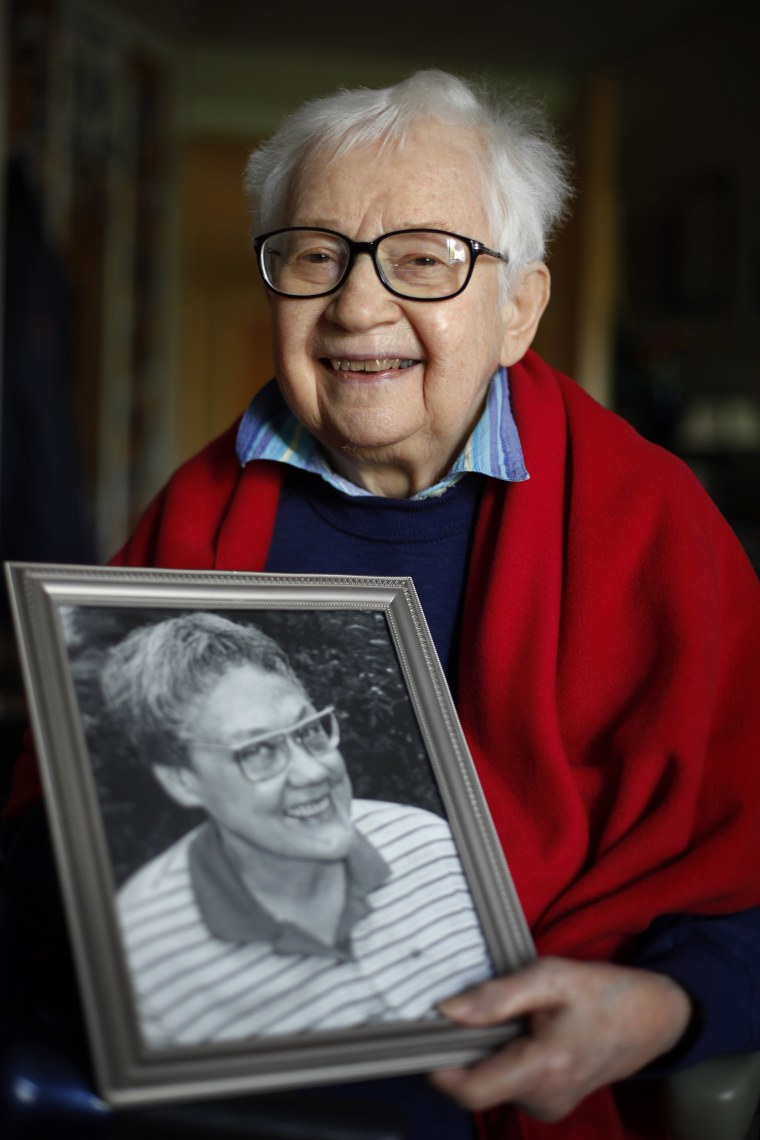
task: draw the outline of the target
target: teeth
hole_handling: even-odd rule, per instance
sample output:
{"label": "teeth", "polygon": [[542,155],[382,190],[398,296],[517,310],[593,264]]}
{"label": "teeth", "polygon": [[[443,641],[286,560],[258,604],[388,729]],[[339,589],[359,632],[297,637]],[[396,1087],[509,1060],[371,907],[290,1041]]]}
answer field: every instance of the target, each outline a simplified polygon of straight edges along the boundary
{"label": "teeth", "polygon": [[288,808],[287,814],[299,818],[310,818],[320,814],[326,810],[330,804],[330,799],[328,795],[324,795],[317,800],[310,801],[306,803],[295,805]]}
{"label": "teeth", "polygon": [[393,358],[387,358],[371,360],[354,361],[341,358],[330,358],[331,367],[336,371],[371,372],[400,369],[411,367],[415,363],[413,359]]}

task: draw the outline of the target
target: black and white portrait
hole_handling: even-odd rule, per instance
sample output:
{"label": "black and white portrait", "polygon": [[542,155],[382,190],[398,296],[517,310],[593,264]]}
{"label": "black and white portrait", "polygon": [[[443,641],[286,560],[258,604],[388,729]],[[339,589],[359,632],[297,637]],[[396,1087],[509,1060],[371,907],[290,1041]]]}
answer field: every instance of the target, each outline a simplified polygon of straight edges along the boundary
{"label": "black and white portrait", "polygon": [[141,1038],[155,1049],[436,1018],[436,1002],[493,974],[493,967],[382,611],[347,610],[224,610],[62,606],[66,644],[108,847],[119,923]]}

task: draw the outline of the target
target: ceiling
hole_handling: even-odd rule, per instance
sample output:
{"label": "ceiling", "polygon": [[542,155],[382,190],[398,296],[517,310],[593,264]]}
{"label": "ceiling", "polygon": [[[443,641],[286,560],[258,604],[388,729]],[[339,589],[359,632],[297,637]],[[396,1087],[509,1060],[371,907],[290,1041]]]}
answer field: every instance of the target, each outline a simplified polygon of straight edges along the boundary
{"label": "ceiling", "polygon": [[719,26],[754,7],[746,0],[580,0],[427,0],[387,0],[374,7],[359,5],[356,0],[330,0],[329,6],[309,0],[286,0],[286,4],[263,0],[112,0],[114,4],[178,46],[268,45],[349,51],[354,56],[411,56],[448,64],[459,62],[462,67],[517,67],[574,75],[600,63],[613,63],[662,37],[669,37],[686,23],[711,16]]}

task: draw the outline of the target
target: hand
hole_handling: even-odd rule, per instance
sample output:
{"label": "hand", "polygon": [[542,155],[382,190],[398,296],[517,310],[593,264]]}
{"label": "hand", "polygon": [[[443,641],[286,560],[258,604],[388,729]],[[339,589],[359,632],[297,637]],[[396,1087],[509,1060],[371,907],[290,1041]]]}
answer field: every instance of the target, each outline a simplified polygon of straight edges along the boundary
{"label": "hand", "polygon": [[432,1084],[468,1109],[479,1110],[510,1102],[540,1120],[555,1121],[570,1113],[582,1099],[600,1087],[629,1076],[678,1044],[692,1017],[692,1001],[678,983],[653,972],[602,963],[586,963],[546,957],[509,976],[491,980],[439,1004],[441,1012],[457,1023],[472,1026],[494,1025],[516,1018],[526,1018],[527,1033],[469,1068],[451,1068],[431,1074]]}

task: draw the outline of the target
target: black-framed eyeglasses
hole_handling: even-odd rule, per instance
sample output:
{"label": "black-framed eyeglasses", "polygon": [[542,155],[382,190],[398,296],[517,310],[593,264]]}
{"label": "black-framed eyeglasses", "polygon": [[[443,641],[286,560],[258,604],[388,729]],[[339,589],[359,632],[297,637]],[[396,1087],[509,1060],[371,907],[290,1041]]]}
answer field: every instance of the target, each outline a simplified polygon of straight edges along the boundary
{"label": "black-framed eyeglasses", "polygon": [[235,745],[189,737],[186,743],[225,753],[236,763],[244,777],[251,782],[258,782],[281,774],[291,762],[294,744],[307,752],[310,756],[319,757],[336,749],[340,740],[339,724],[332,705],[301,719],[290,727],[256,735]]}
{"label": "black-framed eyeglasses", "polygon": [[272,231],[258,236],[253,241],[265,286],[278,295],[294,298],[309,298],[327,296],[343,286],[358,254],[365,253],[371,257],[379,280],[394,296],[419,301],[435,301],[449,299],[461,293],[470,281],[477,258],[484,254],[507,263],[509,257],[473,239],[439,229],[405,229],[393,231],[366,242],[355,241],[336,231],[297,226]]}

